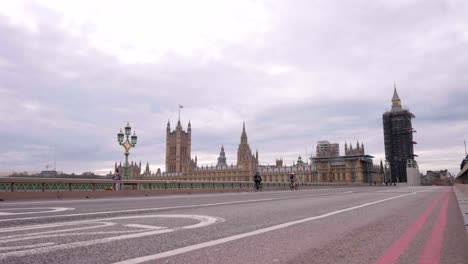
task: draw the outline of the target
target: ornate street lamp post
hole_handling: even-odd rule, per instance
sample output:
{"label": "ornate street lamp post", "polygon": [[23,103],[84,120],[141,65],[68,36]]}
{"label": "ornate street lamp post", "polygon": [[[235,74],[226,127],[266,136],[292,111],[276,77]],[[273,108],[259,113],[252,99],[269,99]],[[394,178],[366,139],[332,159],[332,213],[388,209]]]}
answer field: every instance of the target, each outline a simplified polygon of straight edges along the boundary
{"label": "ornate street lamp post", "polygon": [[129,150],[136,145],[137,141],[137,137],[135,133],[131,136],[131,128],[129,124],[129,122],[127,122],[127,126],[125,128],[125,133],[126,139],[124,143],[124,134],[120,128],[120,132],[117,135],[119,144],[124,147],[125,151],[124,153],[125,157],[124,173],[123,178],[124,179],[129,179],[129,173],[128,169],[129,165],[128,164],[128,160]]}

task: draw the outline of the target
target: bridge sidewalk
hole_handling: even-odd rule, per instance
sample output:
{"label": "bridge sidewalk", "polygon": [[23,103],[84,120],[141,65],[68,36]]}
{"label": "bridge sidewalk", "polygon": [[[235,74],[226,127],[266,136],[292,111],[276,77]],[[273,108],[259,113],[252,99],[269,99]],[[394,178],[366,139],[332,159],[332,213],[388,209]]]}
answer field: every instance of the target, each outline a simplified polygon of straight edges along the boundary
{"label": "bridge sidewalk", "polygon": [[468,233],[468,184],[456,184],[454,187],[454,191],[456,195],[461,212],[464,218],[465,225],[467,233]]}

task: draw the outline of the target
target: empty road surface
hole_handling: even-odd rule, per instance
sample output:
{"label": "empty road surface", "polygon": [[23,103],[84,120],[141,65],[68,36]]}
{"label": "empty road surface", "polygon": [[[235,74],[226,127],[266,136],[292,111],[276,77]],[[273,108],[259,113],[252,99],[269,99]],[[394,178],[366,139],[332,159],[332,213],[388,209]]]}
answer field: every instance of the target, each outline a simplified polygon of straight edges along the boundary
{"label": "empty road surface", "polygon": [[468,263],[468,240],[462,216],[452,187],[357,187],[353,188],[340,188],[249,193],[234,193],[148,197],[71,200],[0,202],[0,263],[117,263],[122,264],[145,263],[369,263]]}

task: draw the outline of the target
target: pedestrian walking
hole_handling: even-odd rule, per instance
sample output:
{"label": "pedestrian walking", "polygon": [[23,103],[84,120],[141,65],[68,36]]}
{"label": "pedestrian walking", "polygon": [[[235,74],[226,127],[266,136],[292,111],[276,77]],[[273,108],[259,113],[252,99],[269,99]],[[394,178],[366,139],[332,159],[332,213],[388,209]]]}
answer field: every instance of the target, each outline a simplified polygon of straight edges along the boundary
{"label": "pedestrian walking", "polygon": [[120,190],[120,184],[121,176],[118,169],[115,169],[115,173],[113,174],[112,178],[114,181],[113,185],[113,189],[116,191]]}

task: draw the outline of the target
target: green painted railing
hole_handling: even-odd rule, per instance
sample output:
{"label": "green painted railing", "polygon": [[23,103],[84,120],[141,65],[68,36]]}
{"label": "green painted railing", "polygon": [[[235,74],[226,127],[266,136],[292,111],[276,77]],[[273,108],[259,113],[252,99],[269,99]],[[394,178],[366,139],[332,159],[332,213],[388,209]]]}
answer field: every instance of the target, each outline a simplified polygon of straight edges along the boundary
{"label": "green painted railing", "polygon": [[[59,192],[82,191],[109,191],[113,189],[114,181],[107,179],[69,179],[35,178],[22,178],[4,177],[0,179],[0,192]],[[172,181],[150,180],[124,180],[120,182],[123,190],[186,190],[195,189],[254,189],[254,182],[245,182],[193,181]],[[308,183],[299,183],[298,188],[307,188],[319,186],[357,186],[362,184],[353,183],[331,182],[310,182]],[[263,182],[263,189],[289,189],[289,183],[269,182]]]}

